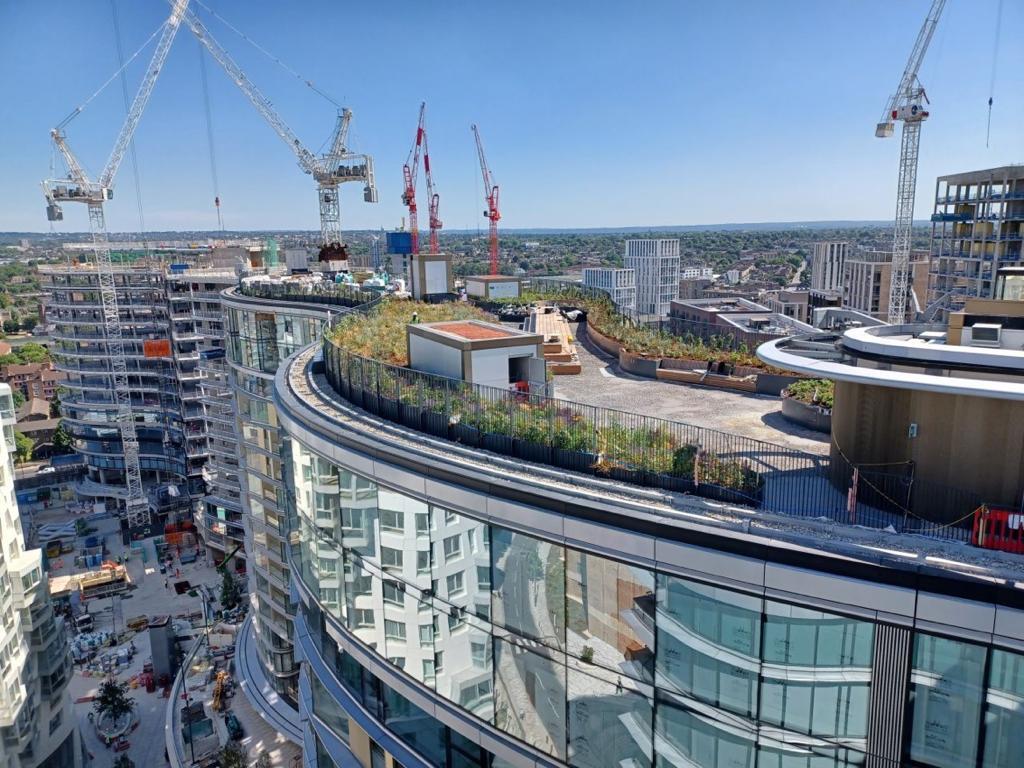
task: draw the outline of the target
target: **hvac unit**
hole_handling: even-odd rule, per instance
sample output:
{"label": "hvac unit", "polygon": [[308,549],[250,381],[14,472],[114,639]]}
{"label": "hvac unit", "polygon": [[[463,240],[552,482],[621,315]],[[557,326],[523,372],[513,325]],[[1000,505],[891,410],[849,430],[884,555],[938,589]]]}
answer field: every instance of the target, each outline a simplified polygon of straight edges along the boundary
{"label": "hvac unit", "polygon": [[971,327],[971,345],[985,347],[999,347],[1001,342],[1001,334],[1002,326],[999,324],[989,324],[977,323]]}

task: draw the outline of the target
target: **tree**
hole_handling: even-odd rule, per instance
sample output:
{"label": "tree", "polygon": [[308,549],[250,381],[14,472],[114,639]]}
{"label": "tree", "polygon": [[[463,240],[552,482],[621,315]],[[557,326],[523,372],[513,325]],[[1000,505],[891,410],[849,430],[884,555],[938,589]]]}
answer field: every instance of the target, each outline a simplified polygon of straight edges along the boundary
{"label": "tree", "polygon": [[240,747],[232,742],[228,742],[221,750],[218,757],[221,768],[247,768],[247,757]]}
{"label": "tree", "polygon": [[34,444],[32,440],[20,432],[15,431],[14,435],[15,439],[15,452],[19,462],[23,463],[29,461],[32,455]]}
{"label": "tree", "polygon": [[241,592],[236,580],[229,571],[225,568],[223,575],[220,597],[220,601],[223,608],[227,610],[231,610],[239,605],[241,601]]}
{"label": "tree", "polygon": [[121,755],[115,760],[113,764],[113,768],[135,768],[135,763],[126,755]]}
{"label": "tree", "polygon": [[62,420],[55,431],[52,438],[52,444],[55,451],[62,454],[70,453],[73,448],[73,440],[71,432],[67,428],[63,420]]}
{"label": "tree", "polygon": [[16,409],[20,408],[25,402],[25,396],[20,389],[12,389],[12,396],[13,404]]}
{"label": "tree", "polygon": [[100,716],[106,716],[116,723],[123,716],[131,713],[135,705],[135,701],[128,694],[129,687],[127,683],[119,683],[113,679],[108,679],[101,684],[93,704],[94,711]]}
{"label": "tree", "polygon": [[20,346],[16,353],[23,363],[40,363],[50,361],[50,356],[48,350],[40,344],[34,342],[30,342]]}

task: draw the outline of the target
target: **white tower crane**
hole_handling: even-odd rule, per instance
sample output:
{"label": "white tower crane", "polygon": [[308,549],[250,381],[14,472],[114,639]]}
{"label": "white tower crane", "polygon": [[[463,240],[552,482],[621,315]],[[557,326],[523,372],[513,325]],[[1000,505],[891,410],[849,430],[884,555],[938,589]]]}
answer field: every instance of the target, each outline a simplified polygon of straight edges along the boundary
{"label": "white tower crane", "polygon": [[113,198],[113,180],[134,134],[188,6],[189,0],[173,0],[171,14],[164,23],[160,39],[104,169],[95,181],[90,180],[68,146],[63,129],[71,119],[80,112],[80,108],[51,132],[53,142],[65,161],[68,171],[67,178],[46,180],[42,183],[47,203],[47,216],[50,221],[63,220],[62,202],[86,203],[88,211],[94,256],[100,292],[105,336],[111,369],[116,418],[121,436],[125,467],[126,501],[126,517],[130,527],[145,525],[150,519],[149,509],[142,485],[137,434],[128,385],[127,364],[118,306],[117,293],[103,206],[105,202]]}
{"label": "white tower crane", "polygon": [[347,139],[352,113],[345,107],[339,111],[328,151],[318,157],[308,150],[274,109],[271,103],[250,80],[197,17],[190,11],[184,14],[185,22],[197,37],[283,141],[295,154],[301,169],[312,176],[317,185],[321,227],[320,261],[347,260],[347,252],[341,238],[339,195],[339,187],[343,182],[364,182],[364,201],[374,203],[379,200],[374,177],[373,160],[369,155],[352,153],[347,149]]}
{"label": "white tower crane", "polygon": [[918,78],[918,72],[945,4],[946,0],[934,0],[917,38],[896,91],[891,97],[876,128],[876,137],[886,138],[894,134],[894,121],[902,121],[902,130],[889,302],[887,321],[892,324],[905,323],[910,267],[910,256],[921,125],[930,114],[923,106],[928,103],[925,91]]}

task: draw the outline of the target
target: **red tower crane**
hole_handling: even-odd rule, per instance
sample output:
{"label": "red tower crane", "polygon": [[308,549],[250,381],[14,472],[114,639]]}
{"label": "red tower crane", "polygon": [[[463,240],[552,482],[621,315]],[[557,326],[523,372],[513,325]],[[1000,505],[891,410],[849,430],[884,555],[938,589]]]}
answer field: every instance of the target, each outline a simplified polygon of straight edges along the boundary
{"label": "red tower crane", "polygon": [[411,253],[418,253],[418,230],[416,192],[416,182],[418,174],[420,154],[424,143],[424,124],[425,102],[422,102],[420,107],[417,131],[414,144],[403,167],[404,189],[402,196],[402,203],[408,207],[411,233]]}
{"label": "red tower crane", "polygon": [[484,215],[489,220],[489,238],[490,272],[492,276],[498,275],[498,233],[497,224],[501,217],[499,209],[499,187],[494,182],[486,160],[484,150],[477,126],[473,124],[472,129],[476,143],[482,175],[487,206]]}
{"label": "red tower crane", "polygon": [[439,253],[439,231],[443,226],[439,214],[439,195],[435,190],[430,162],[427,133],[423,129],[423,154],[425,177],[429,202],[430,253]]}

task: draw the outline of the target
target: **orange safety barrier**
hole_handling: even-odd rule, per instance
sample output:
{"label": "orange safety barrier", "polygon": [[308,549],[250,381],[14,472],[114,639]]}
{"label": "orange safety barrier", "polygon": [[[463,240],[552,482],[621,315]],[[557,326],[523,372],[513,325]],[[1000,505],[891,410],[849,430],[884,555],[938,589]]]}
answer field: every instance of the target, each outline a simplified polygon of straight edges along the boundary
{"label": "orange safety barrier", "polygon": [[1015,553],[1024,553],[1024,514],[1017,510],[983,505],[974,511],[974,517],[971,543],[979,547]]}

